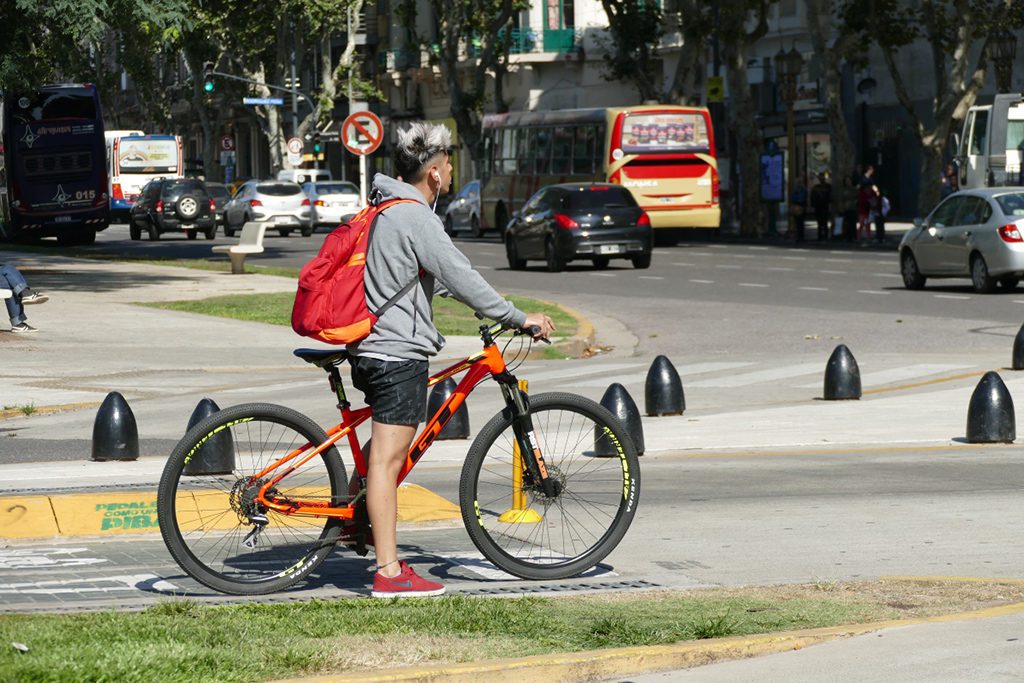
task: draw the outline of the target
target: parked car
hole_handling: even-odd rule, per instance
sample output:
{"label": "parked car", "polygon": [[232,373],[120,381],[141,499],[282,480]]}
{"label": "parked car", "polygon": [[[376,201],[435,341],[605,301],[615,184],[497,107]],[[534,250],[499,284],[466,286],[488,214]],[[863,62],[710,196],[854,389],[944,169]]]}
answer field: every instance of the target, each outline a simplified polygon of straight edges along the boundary
{"label": "parked car", "polygon": [[215,204],[204,182],[193,178],[159,178],[151,181],[144,186],[130,212],[129,232],[132,240],[140,240],[143,230],[147,231],[150,240],[158,240],[161,233],[183,231],[190,240],[196,238],[198,232],[202,232],[208,240],[216,236],[216,213]]}
{"label": "parked car", "polygon": [[608,267],[611,258],[628,258],[637,269],[649,268],[651,261],[653,235],[649,217],[638,205],[629,190],[619,185],[603,183],[581,183],[546,186],[535,193],[510,221],[504,237],[509,267],[515,270],[524,269],[528,260],[545,260],[549,272],[560,272],[569,261],[589,258],[597,268]]}
{"label": "parked car", "polygon": [[[468,230],[471,237],[477,237],[481,236],[480,218],[481,214],[480,189],[480,181],[476,180],[468,183],[452,198],[445,211],[444,222],[446,231],[450,236],[461,230]],[[498,230],[503,230],[505,226],[498,226]]]}
{"label": "parked car", "polygon": [[243,184],[225,207],[224,233],[230,237],[240,230],[247,221],[265,222],[273,226],[281,236],[287,236],[297,228],[303,236],[311,236],[313,229],[310,200],[296,182],[273,180],[250,180]]}
{"label": "parked car", "polygon": [[218,225],[224,225],[224,209],[231,196],[230,190],[224,184],[212,182],[206,182],[207,188],[215,203],[216,215],[216,221]]}
{"label": "parked car", "polygon": [[941,202],[925,219],[915,219],[913,228],[904,235],[899,247],[901,273],[907,289],[921,289],[929,278],[970,277],[975,292],[990,293],[999,285],[1008,290],[1014,289],[1024,274],[1024,187],[1002,187],[967,190],[954,193]]}
{"label": "parked car", "polygon": [[307,182],[302,188],[312,203],[313,224],[317,227],[326,226],[333,229],[350,218],[362,208],[359,188],[351,182],[337,181]]}

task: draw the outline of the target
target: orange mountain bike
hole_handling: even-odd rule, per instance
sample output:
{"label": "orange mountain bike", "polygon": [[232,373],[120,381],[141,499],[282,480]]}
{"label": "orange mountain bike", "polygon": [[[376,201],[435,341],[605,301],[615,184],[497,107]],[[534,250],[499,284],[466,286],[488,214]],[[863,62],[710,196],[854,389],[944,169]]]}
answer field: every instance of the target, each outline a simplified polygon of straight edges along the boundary
{"label": "orange mountain bike", "polygon": [[[295,355],[327,371],[343,420],[325,433],[314,421],[292,409],[265,403],[249,403],[223,409],[194,426],[178,443],[166,463],[157,492],[160,531],[172,556],[191,577],[214,590],[234,594],[264,594],[287,589],[314,571],[339,542],[365,555],[370,529],[365,502],[366,459],[355,429],[373,416],[370,407],[351,409],[338,367],[347,357],[346,350],[297,349]],[[577,575],[596,565],[614,549],[632,522],[639,498],[640,478],[636,449],[619,420],[593,400],[567,393],[528,395],[521,391],[495,339],[504,334],[524,334],[497,326],[481,326],[482,351],[430,377],[432,385],[464,372],[465,376],[413,442],[398,480],[403,481],[470,393],[489,376],[499,384],[507,406],[484,426],[472,443],[460,475],[460,509],[470,537],[483,556],[508,573],[526,579],[559,579]],[[189,474],[190,463],[212,448],[228,449],[234,459],[221,474]],[[347,438],[360,490],[353,496],[337,443]]]}

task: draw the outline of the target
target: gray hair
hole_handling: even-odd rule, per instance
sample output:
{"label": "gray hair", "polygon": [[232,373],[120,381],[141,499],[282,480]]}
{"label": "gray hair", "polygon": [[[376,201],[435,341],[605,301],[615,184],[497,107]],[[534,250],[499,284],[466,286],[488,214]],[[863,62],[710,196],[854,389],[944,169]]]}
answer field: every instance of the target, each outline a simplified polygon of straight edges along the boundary
{"label": "gray hair", "polygon": [[415,183],[421,180],[428,162],[440,153],[448,153],[452,145],[451,131],[444,125],[418,121],[412,123],[407,130],[398,129],[398,140],[395,147],[394,158],[396,173],[409,183]]}

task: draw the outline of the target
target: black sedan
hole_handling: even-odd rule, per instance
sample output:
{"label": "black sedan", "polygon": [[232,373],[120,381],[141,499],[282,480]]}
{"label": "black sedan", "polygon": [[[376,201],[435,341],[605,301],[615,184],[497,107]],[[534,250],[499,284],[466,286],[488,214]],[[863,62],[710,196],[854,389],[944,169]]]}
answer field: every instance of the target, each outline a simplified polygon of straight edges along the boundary
{"label": "black sedan", "polygon": [[545,260],[549,272],[560,272],[570,260],[589,259],[598,268],[607,267],[611,258],[628,258],[636,268],[648,268],[651,262],[652,234],[650,220],[627,189],[619,185],[602,183],[556,184],[542,188],[514,215],[507,228],[505,242],[509,268],[516,270],[524,269],[528,260]]}

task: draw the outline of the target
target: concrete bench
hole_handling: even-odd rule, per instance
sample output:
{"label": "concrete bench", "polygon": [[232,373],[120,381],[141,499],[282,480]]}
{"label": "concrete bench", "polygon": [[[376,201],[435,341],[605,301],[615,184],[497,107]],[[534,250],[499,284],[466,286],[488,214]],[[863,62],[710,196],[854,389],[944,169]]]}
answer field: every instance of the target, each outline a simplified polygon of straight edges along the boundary
{"label": "concrete bench", "polygon": [[244,263],[247,256],[253,254],[258,254],[264,252],[263,241],[266,228],[266,223],[254,222],[248,222],[243,225],[238,244],[234,245],[220,245],[212,247],[213,253],[226,253],[230,256],[233,274],[244,274]]}

